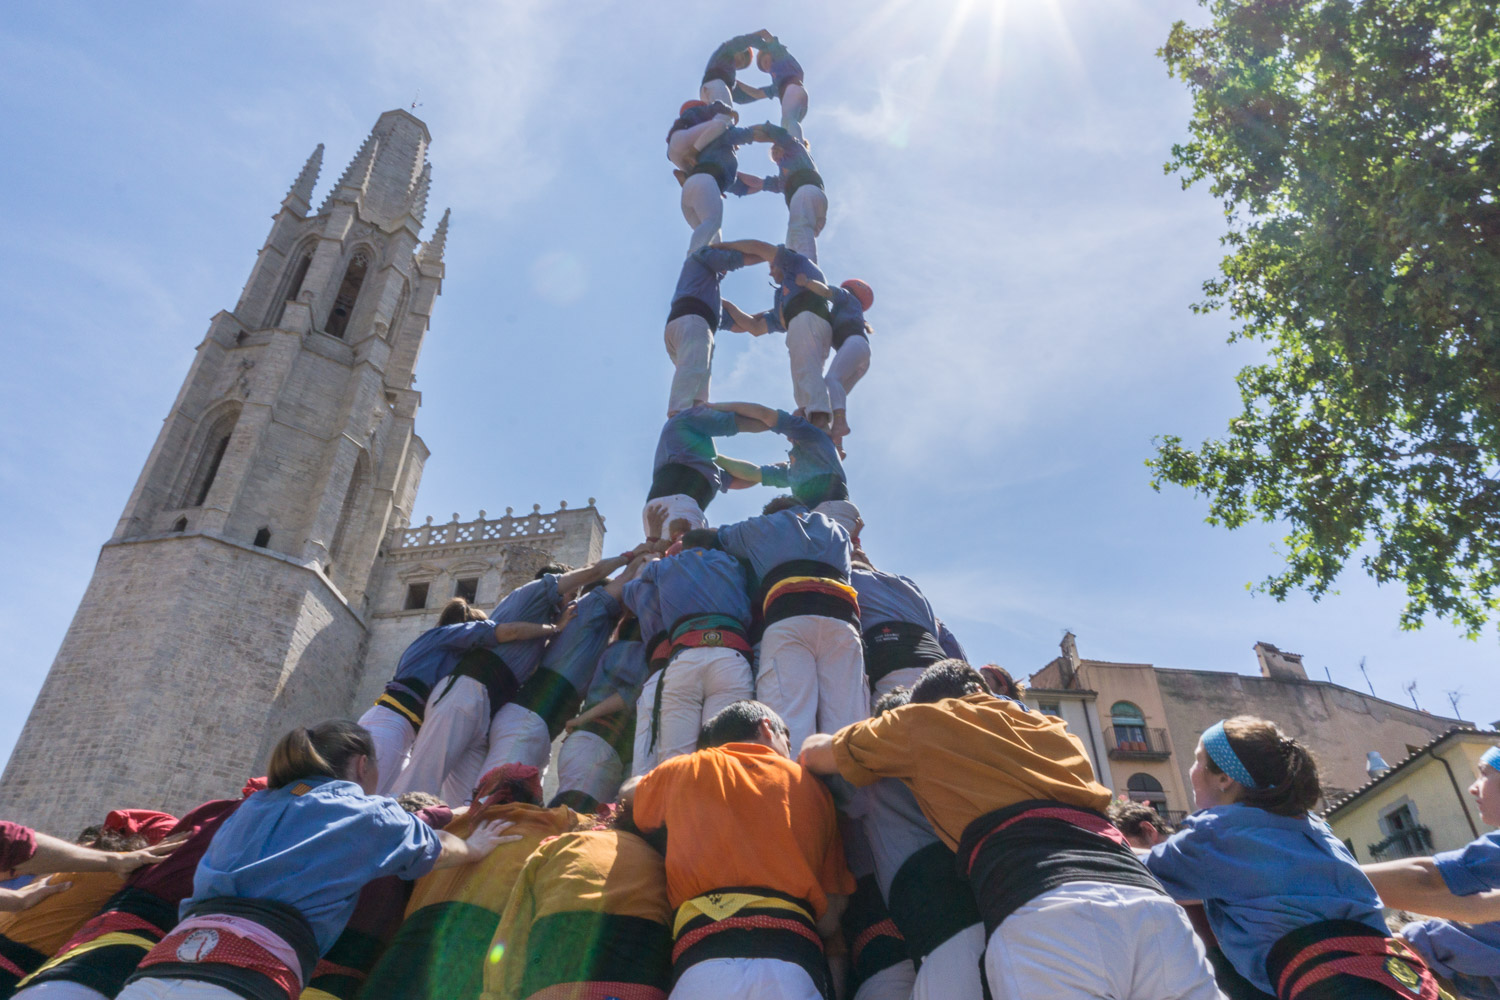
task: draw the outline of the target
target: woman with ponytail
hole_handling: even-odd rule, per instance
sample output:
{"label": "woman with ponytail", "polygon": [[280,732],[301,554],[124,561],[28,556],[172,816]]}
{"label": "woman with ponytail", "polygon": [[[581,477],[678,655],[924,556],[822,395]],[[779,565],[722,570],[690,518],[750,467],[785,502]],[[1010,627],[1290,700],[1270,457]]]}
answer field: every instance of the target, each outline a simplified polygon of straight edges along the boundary
{"label": "woman with ponytail", "polygon": [[1436,981],[1421,959],[1402,945],[1389,939],[1378,895],[1350,852],[1323,821],[1309,812],[1322,795],[1316,762],[1306,747],[1286,735],[1271,721],[1241,715],[1210,726],[1199,741],[1190,775],[1197,811],[1185,819],[1180,830],[1142,859],[1167,891],[1180,902],[1199,901],[1229,963],[1258,989],[1281,1000],[1333,1000],[1398,997],[1438,1000]]}
{"label": "woman with ponytail", "polygon": [[432,870],[477,860],[515,837],[503,836],[507,823],[479,824],[465,841],[433,829],[389,799],[372,795],[380,780],[374,745],[368,732],[350,720],[333,720],[286,734],[271,753],[267,789],[246,799],[219,828],[196,870],[192,895],[182,904],[179,924],[144,958],[120,995],[121,1000],[297,1000],[320,956],[329,950],[350,918],[363,885],[388,874],[412,880]]}

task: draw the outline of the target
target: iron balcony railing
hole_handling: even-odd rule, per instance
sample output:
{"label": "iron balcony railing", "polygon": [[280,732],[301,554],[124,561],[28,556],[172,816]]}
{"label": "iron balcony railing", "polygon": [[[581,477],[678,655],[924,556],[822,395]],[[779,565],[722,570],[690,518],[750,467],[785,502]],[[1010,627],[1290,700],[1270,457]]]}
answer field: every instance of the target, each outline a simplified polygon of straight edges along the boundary
{"label": "iron balcony railing", "polygon": [[1396,832],[1376,843],[1367,845],[1372,858],[1377,861],[1429,855],[1433,853],[1434,847],[1429,828],[1421,825]]}
{"label": "iron balcony railing", "polygon": [[1166,729],[1140,726],[1110,726],[1105,728],[1105,738],[1110,758],[1166,758],[1172,753]]}

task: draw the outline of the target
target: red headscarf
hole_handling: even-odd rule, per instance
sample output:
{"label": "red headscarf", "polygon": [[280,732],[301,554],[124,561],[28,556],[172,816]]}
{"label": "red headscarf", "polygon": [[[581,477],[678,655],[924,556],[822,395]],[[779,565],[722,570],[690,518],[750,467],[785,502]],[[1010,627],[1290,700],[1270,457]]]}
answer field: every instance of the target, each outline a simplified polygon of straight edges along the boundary
{"label": "red headscarf", "polygon": [[483,776],[475,790],[471,804],[471,811],[477,811],[483,807],[514,802],[540,803],[543,795],[540,772],[537,767],[516,763],[507,763],[492,769]]}
{"label": "red headscarf", "polygon": [[128,835],[142,835],[149,845],[154,845],[162,840],[177,823],[177,818],[166,813],[157,811],[132,809],[110,811],[105,818],[104,828]]}

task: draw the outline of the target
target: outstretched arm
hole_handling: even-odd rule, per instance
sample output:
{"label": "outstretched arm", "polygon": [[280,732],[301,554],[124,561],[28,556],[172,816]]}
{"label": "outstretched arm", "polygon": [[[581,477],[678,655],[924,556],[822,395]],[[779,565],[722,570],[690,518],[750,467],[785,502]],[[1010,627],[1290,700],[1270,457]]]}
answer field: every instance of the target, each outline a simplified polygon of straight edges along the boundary
{"label": "outstretched arm", "polygon": [[623,573],[612,579],[605,586],[603,590],[618,602],[621,598],[625,584],[634,578],[643,566],[653,558],[652,553],[644,552],[634,557]]}
{"label": "outstretched arm", "polygon": [[513,824],[508,821],[497,820],[479,824],[466,840],[441,830],[435,831],[442,848],[433,870],[455,867],[480,860],[485,857],[499,845],[521,840],[521,834],[506,834]]}
{"label": "outstretched arm", "polygon": [[621,555],[600,560],[592,565],[569,571],[558,577],[557,584],[559,591],[565,593],[572,592],[598,580],[602,580],[617,569],[628,564],[634,557],[636,551],[632,550]]}
{"label": "outstretched arm", "polygon": [[760,466],[741,460],[720,455],[715,457],[715,464],[726,471],[736,480],[741,481],[748,485],[753,485],[761,483],[761,475]]}
{"label": "outstretched arm", "polygon": [[1463,896],[1454,895],[1431,857],[1420,857],[1363,865],[1363,870],[1388,908],[1407,910],[1424,915],[1474,924],[1500,920],[1500,890],[1490,890]]}
{"label": "outstretched arm", "polygon": [[71,882],[52,883],[44,877],[18,889],[0,889],[0,913],[18,912],[31,908],[47,898],[71,887]]}
{"label": "outstretched arm", "polygon": [[733,413],[740,417],[760,425],[753,427],[740,424],[740,432],[756,432],[773,429],[778,421],[777,410],[750,402],[723,402],[707,404],[712,408]]}
{"label": "outstretched arm", "polygon": [[839,773],[833,747],[833,736],[826,734],[813,734],[804,741],[799,758],[800,765],[818,775],[831,775]]}
{"label": "outstretched arm", "polygon": [[38,831],[35,835],[37,848],[31,858],[15,867],[14,874],[48,874],[63,871],[73,872],[104,871],[126,874],[146,864],[154,864],[168,856],[180,845],[180,841],[159,844],[132,852],[107,852],[81,846]]}
{"label": "outstretched arm", "polygon": [[832,299],[834,295],[833,289],[824,283],[810,278],[805,274],[797,274],[796,284],[806,290],[826,299]]}
{"label": "outstretched arm", "polygon": [[747,257],[759,261],[769,261],[776,255],[777,247],[764,241],[753,239],[742,239],[714,244],[720,248],[740,251]]}
{"label": "outstretched arm", "polygon": [[576,604],[570,601],[555,624],[543,624],[525,621],[496,623],[494,631],[497,642],[503,643],[553,637],[563,630],[576,614]]}
{"label": "outstretched arm", "polygon": [[601,717],[612,714],[625,708],[626,703],[622,695],[617,691],[611,693],[607,698],[564,723],[564,728],[570,732],[578,727]]}

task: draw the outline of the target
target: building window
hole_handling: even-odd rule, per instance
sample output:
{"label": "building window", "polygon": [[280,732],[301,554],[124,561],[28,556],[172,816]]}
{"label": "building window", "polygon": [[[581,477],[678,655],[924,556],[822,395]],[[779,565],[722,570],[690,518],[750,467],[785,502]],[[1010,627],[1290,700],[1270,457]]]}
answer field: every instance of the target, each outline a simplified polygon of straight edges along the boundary
{"label": "building window", "polygon": [[185,532],[188,522],[186,517],[181,517],[175,521],[172,527],[172,531],[175,533],[180,533]]}
{"label": "building window", "polygon": [[478,578],[467,578],[465,579],[460,579],[456,582],[454,596],[462,598],[471,604],[475,602],[477,593]]}
{"label": "building window", "polygon": [[1037,707],[1039,712],[1046,715],[1056,717],[1061,717],[1060,704],[1057,702],[1039,702]]}
{"label": "building window", "polygon": [[264,548],[268,547],[271,537],[271,532],[268,526],[262,526],[257,532],[252,543],[255,547]]}
{"label": "building window", "polygon": [[1166,816],[1167,801],[1162,784],[1151,775],[1143,772],[1131,775],[1127,781],[1127,793],[1130,800],[1148,804],[1160,814]]}
{"label": "building window", "polygon": [[1147,741],[1144,714],[1135,704],[1125,701],[1118,701],[1111,707],[1111,723],[1113,727],[1116,748],[1123,750],[1147,750]]}
{"label": "building window", "polygon": [[313,256],[310,251],[302,255],[290,273],[288,279],[272,304],[272,312],[268,326],[275,327],[282,321],[287,302],[295,300],[300,292]]}
{"label": "building window", "polygon": [[186,480],[179,495],[178,507],[201,507],[206,501],[228,449],[239,413],[238,406],[231,406],[226,410],[220,411],[218,416],[210,423],[200,437],[196,457],[191,466],[191,473]]}
{"label": "building window", "polygon": [[408,584],[404,609],[408,611],[426,609],[429,586],[428,582]]}
{"label": "building window", "polygon": [[369,262],[365,251],[361,250],[355,254],[347,267],[325,325],[325,332],[336,337],[342,338],[346,331],[349,320],[354,310],[365,277]]}
{"label": "building window", "polygon": [[368,476],[368,464],[363,453],[357,456],[354,468],[342,502],[339,518],[329,552],[331,562],[339,562],[345,555],[345,548],[351,523],[355,520]]}

